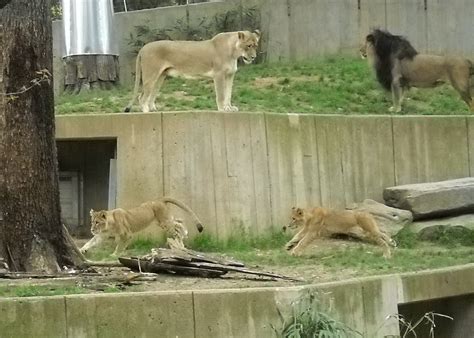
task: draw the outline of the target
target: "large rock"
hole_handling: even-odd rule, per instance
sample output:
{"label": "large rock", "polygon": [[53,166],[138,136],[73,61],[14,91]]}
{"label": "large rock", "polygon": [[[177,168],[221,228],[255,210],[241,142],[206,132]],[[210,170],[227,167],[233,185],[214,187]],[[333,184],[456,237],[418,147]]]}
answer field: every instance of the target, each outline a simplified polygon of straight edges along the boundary
{"label": "large rock", "polygon": [[392,187],[384,189],[383,197],[387,205],[411,211],[415,220],[462,214],[465,213],[474,212],[474,178],[463,178],[459,179],[429,183],[411,184]]}
{"label": "large rock", "polygon": [[413,219],[412,213],[409,211],[395,208],[387,206],[383,204],[370,199],[366,199],[361,203],[356,203],[347,207],[347,209],[367,212],[373,215],[382,231],[392,236],[399,232],[405,226],[412,223]]}
{"label": "large rock", "polygon": [[453,217],[447,217],[435,219],[415,221],[406,228],[410,231],[418,234],[418,239],[432,241],[439,241],[441,235],[445,241],[449,241],[460,244],[471,245],[474,243],[474,214],[467,214]]}

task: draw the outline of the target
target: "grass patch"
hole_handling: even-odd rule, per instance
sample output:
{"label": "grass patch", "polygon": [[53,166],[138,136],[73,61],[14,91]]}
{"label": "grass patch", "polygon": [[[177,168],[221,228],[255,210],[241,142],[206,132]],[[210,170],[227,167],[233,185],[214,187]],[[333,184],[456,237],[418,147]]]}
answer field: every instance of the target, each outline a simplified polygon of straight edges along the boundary
{"label": "grass patch", "polygon": [[462,226],[439,225],[434,227],[424,229],[419,233],[418,237],[423,240],[427,240],[445,247],[451,248],[459,246],[463,246],[474,247],[474,231]]}
{"label": "grass patch", "polygon": [[[339,243],[322,250],[299,257],[290,256],[283,248],[285,244],[289,239],[289,235],[281,233],[275,233],[265,236],[253,238],[246,236],[241,237],[231,236],[227,242],[219,241],[208,235],[196,237],[190,245],[194,250],[207,251],[226,254],[249,265],[292,267],[317,265],[322,267],[325,271],[336,273],[342,270],[350,270],[367,275],[413,271],[450,266],[474,262],[474,247],[460,244],[466,242],[466,238],[452,237],[441,242],[429,242],[418,239],[417,234],[407,231],[402,231],[395,238],[398,244],[398,248],[394,250],[392,258],[388,260],[382,257],[382,251],[378,246],[352,241],[349,246],[343,246]],[[456,245],[451,244],[460,239]]]}
{"label": "grass patch", "polygon": [[0,297],[21,297],[44,296],[64,295],[69,294],[78,294],[89,293],[91,290],[77,286],[67,286],[45,285],[23,285],[21,286],[0,286]]}
{"label": "grass patch", "polygon": [[292,308],[292,315],[283,324],[283,328],[280,330],[273,328],[278,336],[286,338],[326,337],[342,338],[347,337],[362,337],[361,333],[349,327],[343,323],[335,319],[327,310],[322,308],[322,301],[320,296],[317,292],[311,291],[307,291],[291,304]]}
{"label": "grass patch", "polygon": [[[127,249],[123,254],[129,256],[138,256],[150,253],[151,249],[154,248],[163,247],[165,243],[164,235],[162,238],[138,237],[133,240],[130,244]],[[112,237],[104,242],[99,246],[92,249],[86,254],[87,258],[94,261],[107,261],[116,260],[116,257],[111,255],[115,249],[115,243]]]}
{"label": "grass patch", "polygon": [[[331,57],[309,61],[250,65],[241,66],[235,77],[233,101],[243,111],[259,111],[285,113],[368,114],[387,114],[391,103],[390,94],[383,91],[376,81],[373,73],[364,60],[350,57]],[[163,86],[157,99],[157,108],[162,111],[189,110],[216,110],[215,97],[212,79],[187,80],[176,78],[168,78]],[[60,95],[56,100],[56,114],[83,113],[113,113],[122,112],[132,95],[132,88],[119,87],[109,91],[99,90],[77,95]],[[450,86],[446,85],[433,89],[413,89],[408,92],[403,114],[469,114],[467,107],[456,92]],[[139,109],[136,105],[135,112]]]}
{"label": "grass patch", "polygon": [[419,243],[417,234],[406,228],[404,228],[396,234],[393,238],[397,244],[399,248],[411,249],[415,248],[418,243]]}
{"label": "grass patch", "polygon": [[195,250],[207,252],[219,251],[224,252],[243,252],[255,250],[282,248],[291,237],[288,235],[281,232],[273,232],[267,235],[261,236],[251,236],[242,230],[241,235],[233,234],[225,241],[218,240],[210,234],[204,234],[197,236],[191,241],[188,243],[189,247]]}
{"label": "grass patch", "polygon": [[[405,230],[394,237],[399,246],[393,251],[393,257],[388,260],[382,257],[382,249],[377,246],[352,240],[332,242],[323,241],[322,245],[329,244],[322,249],[308,250],[306,254],[300,257],[292,257],[284,248],[285,244],[292,236],[281,232],[276,232],[261,236],[251,236],[244,231],[237,232],[226,241],[218,240],[210,234],[201,234],[186,242],[186,246],[197,251],[221,254],[243,262],[248,266],[257,266],[269,269],[274,268],[286,269],[312,267],[324,272],[328,276],[349,275],[370,275],[392,273],[397,273],[444,267],[470,263],[474,263],[474,251],[473,238],[457,232],[453,235],[448,235],[445,230],[435,241],[421,240],[418,234]],[[164,239],[155,240],[144,238],[138,238],[130,246],[123,256],[138,256],[150,253],[150,249],[164,246]],[[104,249],[92,252],[88,255],[91,260],[111,260],[110,254],[114,248]]]}

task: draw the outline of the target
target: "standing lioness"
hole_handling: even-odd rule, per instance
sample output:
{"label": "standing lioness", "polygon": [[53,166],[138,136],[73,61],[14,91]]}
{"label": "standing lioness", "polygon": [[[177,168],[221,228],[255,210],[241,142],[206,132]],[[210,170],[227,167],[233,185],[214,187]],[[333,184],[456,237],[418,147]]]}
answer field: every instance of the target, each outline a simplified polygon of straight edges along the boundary
{"label": "standing lioness", "polygon": [[155,100],[156,95],[164,81],[166,76],[178,76],[191,77],[200,75],[213,78],[215,87],[217,107],[219,111],[235,111],[239,109],[231,104],[232,89],[234,76],[237,70],[237,60],[241,57],[246,64],[251,63],[256,58],[260,33],[258,30],[254,32],[245,31],[220,33],[209,40],[201,41],[170,41],[166,40],[151,42],[147,44],[139,51],[136,62],[136,77],[133,97],[124,112],[129,112],[134,102],[137,98],[141,79],[143,86],[143,91],[139,98],[140,104],[143,112],[156,111]]}

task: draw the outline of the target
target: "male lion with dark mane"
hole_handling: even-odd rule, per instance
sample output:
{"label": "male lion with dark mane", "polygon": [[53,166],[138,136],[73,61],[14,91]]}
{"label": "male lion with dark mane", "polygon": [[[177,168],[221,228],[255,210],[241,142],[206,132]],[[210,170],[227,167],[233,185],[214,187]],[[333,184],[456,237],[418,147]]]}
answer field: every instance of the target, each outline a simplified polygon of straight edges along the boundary
{"label": "male lion with dark mane", "polygon": [[143,112],[156,111],[155,100],[156,95],[167,76],[182,76],[186,78],[192,78],[196,76],[204,76],[213,78],[215,89],[217,107],[219,111],[238,111],[237,107],[232,105],[231,100],[233,81],[237,68],[237,61],[240,57],[247,65],[256,59],[260,33],[257,29],[255,32],[244,31],[220,33],[209,40],[201,41],[171,41],[165,40],[151,42],[142,47],[137,56],[136,63],[135,85],[132,99],[124,111],[129,112],[133,104],[138,97],[140,82],[143,82],[143,91],[139,97],[139,101]]}
{"label": "male lion with dark mane", "polygon": [[361,54],[363,58],[367,57],[376,74],[378,82],[388,91],[392,92],[393,105],[389,111],[400,112],[404,94],[411,86],[429,88],[434,87],[446,82],[450,82],[453,88],[459,93],[470,109],[474,112],[474,102],[471,95],[471,78],[474,74],[474,67],[472,62],[466,58],[455,56],[442,56],[423,54],[419,54],[406,38],[385,31],[376,29],[366,36],[365,42],[361,49]]}
{"label": "male lion with dark mane", "polygon": [[351,210],[340,210],[318,207],[310,209],[305,209],[293,207],[291,213],[291,220],[287,227],[292,229],[301,228],[291,240],[286,244],[285,248],[290,251],[291,255],[297,256],[301,254],[303,250],[315,240],[322,237],[330,237],[337,234],[343,234],[360,233],[361,230],[364,238],[384,247],[384,257],[391,258],[390,246],[394,246],[394,241],[387,235],[380,230],[374,218],[370,213]]}

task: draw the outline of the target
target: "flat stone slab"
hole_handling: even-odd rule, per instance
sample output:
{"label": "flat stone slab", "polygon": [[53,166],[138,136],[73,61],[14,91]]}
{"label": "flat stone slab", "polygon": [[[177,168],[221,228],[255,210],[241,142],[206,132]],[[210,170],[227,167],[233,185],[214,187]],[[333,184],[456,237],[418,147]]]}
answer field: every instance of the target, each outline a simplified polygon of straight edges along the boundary
{"label": "flat stone slab", "polygon": [[414,220],[424,219],[456,215],[474,212],[474,178],[464,178],[437,182],[402,185],[384,189],[383,196],[386,204],[393,207],[412,211]]}

